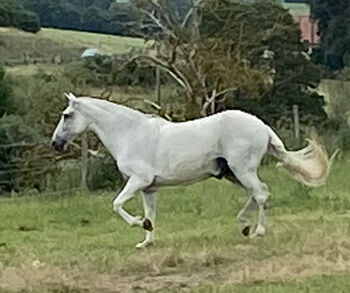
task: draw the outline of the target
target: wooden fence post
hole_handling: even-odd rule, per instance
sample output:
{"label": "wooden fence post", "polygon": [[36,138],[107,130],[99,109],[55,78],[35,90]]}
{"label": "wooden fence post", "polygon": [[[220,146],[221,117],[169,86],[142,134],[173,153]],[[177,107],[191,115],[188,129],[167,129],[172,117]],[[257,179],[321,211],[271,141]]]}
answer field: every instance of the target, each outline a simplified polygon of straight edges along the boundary
{"label": "wooden fence post", "polygon": [[[161,106],[161,94],[160,77],[160,70],[159,66],[156,66],[156,100],[158,105]],[[160,109],[159,112],[161,111]]]}
{"label": "wooden fence post", "polygon": [[294,130],[294,134],[295,140],[297,145],[299,145],[300,141],[300,126],[299,113],[299,109],[298,105],[293,105],[293,116]]}
{"label": "wooden fence post", "polygon": [[87,191],[88,191],[87,180],[88,162],[88,147],[87,138],[87,134],[86,132],[82,135],[81,154],[81,186],[82,190]]}

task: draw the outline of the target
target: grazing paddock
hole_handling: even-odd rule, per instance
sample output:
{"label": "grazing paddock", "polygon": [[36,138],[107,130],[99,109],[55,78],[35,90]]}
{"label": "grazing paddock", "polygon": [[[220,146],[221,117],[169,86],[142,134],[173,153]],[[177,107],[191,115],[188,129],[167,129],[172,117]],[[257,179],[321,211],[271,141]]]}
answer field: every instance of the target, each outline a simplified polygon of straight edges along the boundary
{"label": "grazing paddock", "polygon": [[63,58],[79,57],[86,48],[96,48],[107,54],[121,54],[129,52],[132,48],[141,50],[144,46],[144,41],[139,38],[124,37],[111,35],[93,33],[67,30],[63,30],[47,28],[43,28],[36,34],[25,32],[12,28],[0,28],[0,52],[3,60],[7,61],[12,60],[22,60],[26,54],[31,58],[45,58],[59,55]]}
{"label": "grazing paddock", "polygon": [[[270,186],[271,194],[267,208],[268,217],[267,232],[264,238],[246,239],[242,237],[234,217],[245,201],[245,193],[241,188],[226,181],[210,180],[192,186],[162,189],[159,194],[158,220],[156,228],[157,238],[156,245],[142,250],[134,249],[134,243],[143,239],[143,231],[139,228],[132,229],[116,214],[112,213],[112,203],[115,193],[109,192],[89,194],[47,194],[0,199],[0,292],[133,292],[191,292],[195,293],[218,292],[348,292],[350,288],[350,179],[350,161],[344,157],[335,163],[326,185],[317,189],[306,188],[288,177],[283,170],[278,170],[272,165],[260,167],[260,176]],[[126,209],[139,215],[142,210],[141,198],[126,203]]]}

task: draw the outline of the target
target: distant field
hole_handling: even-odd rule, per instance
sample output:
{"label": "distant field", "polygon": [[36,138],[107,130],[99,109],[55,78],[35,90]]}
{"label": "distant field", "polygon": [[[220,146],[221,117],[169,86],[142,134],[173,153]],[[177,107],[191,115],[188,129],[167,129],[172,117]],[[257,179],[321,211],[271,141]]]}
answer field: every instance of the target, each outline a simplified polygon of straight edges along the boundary
{"label": "distant field", "polygon": [[133,48],[142,48],[144,45],[144,40],[137,38],[125,37],[94,33],[73,31],[66,30],[46,29],[42,29],[38,34],[39,37],[53,40],[60,43],[65,46],[77,47],[82,48],[87,48],[92,47],[97,48],[104,52],[108,54],[121,53],[125,53],[129,52]]}
{"label": "distant field", "polygon": [[58,55],[64,58],[78,58],[84,50],[88,48],[97,48],[106,54],[119,53],[125,53],[129,51],[133,48],[141,48],[143,45],[143,39],[116,36],[92,33],[44,28],[37,34],[26,33],[12,28],[0,28],[0,58],[4,61],[19,61],[24,60],[25,56],[32,58],[53,58]]}
{"label": "distant field", "polygon": [[61,68],[60,66],[52,64],[29,64],[27,65],[20,65],[8,67],[6,69],[6,73],[15,76],[19,75],[24,76],[32,75],[37,73],[41,70],[47,73],[50,72],[55,72]]}
{"label": "distant field", "polygon": [[[350,292],[350,183],[349,179],[350,163],[348,156],[340,156],[341,160],[335,164],[327,185],[317,189],[304,188],[272,165],[261,167],[260,176],[270,187],[272,194],[267,206],[268,228],[266,237],[250,240],[244,239],[239,232],[235,220],[235,215],[244,203],[245,195],[241,189],[225,181],[210,180],[196,185],[161,190],[159,197],[158,219],[156,224],[157,240],[156,245],[145,250],[135,250],[134,245],[143,238],[143,231],[137,228],[130,228],[111,209],[114,192],[87,194],[47,194],[6,199],[0,199],[0,292],[38,293],[153,292],[227,293],[232,292]],[[141,200],[137,198],[126,204],[126,209],[135,214],[141,214]]]}
{"label": "distant field", "polygon": [[291,14],[294,15],[309,15],[310,11],[310,9],[308,5],[304,3],[283,3],[283,7],[286,9],[290,10]]}

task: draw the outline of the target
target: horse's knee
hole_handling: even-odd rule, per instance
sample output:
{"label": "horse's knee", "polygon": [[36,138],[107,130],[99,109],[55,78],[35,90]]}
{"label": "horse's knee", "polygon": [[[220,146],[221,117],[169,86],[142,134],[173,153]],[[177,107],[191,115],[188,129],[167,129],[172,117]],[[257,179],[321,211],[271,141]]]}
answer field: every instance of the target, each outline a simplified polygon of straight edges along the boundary
{"label": "horse's knee", "polygon": [[113,201],[113,211],[117,213],[119,213],[119,212],[122,207],[122,205],[117,199]]}

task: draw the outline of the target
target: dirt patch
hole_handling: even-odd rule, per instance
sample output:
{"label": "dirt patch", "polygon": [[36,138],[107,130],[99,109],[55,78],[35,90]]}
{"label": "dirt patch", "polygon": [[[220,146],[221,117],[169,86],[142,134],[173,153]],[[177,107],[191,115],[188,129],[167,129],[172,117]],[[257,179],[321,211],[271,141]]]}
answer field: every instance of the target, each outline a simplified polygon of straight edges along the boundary
{"label": "dirt patch", "polygon": [[[323,247],[313,251],[313,253],[300,255],[288,254],[281,256],[275,256],[262,260],[246,260],[233,263],[221,262],[193,273],[189,271],[184,273],[172,268],[167,271],[163,270],[157,273],[151,270],[149,275],[124,275],[101,273],[88,271],[82,272],[76,269],[65,270],[35,261],[31,264],[17,268],[0,266],[0,288],[16,292],[24,289],[35,292],[48,291],[58,286],[75,289],[63,292],[99,292],[103,293],[120,292],[126,293],[136,291],[141,292],[158,290],[168,288],[178,289],[199,287],[213,284],[224,285],[244,284],[259,281],[269,282],[274,281],[285,281],[298,280],[322,274],[350,273],[350,245],[346,242],[331,242]],[[182,265],[186,266],[186,261]]]}
{"label": "dirt patch", "polygon": [[228,285],[237,284],[249,283],[261,281],[263,282],[299,280],[323,274],[329,275],[339,273],[350,273],[350,264],[342,260],[335,262],[327,259],[321,256],[305,256],[299,257],[291,255],[287,255],[282,257],[274,257],[268,260],[260,261],[259,262],[255,261],[238,265],[233,268],[232,267],[226,270],[224,284]]}
{"label": "dirt patch", "polygon": [[35,268],[14,268],[10,267],[2,271],[0,275],[0,289],[3,289],[16,292],[16,291],[27,290],[35,292],[43,290],[48,290],[56,288],[60,286],[66,288],[74,288],[73,292],[79,291],[86,292],[99,292],[104,293],[142,291],[153,291],[165,288],[181,288],[196,287],[201,285],[208,275],[203,274],[179,274],[152,276],[147,276],[142,278],[135,276],[121,276],[110,274],[103,274],[72,271],[63,271],[57,268],[47,267]]}
{"label": "dirt patch", "polygon": [[261,281],[271,282],[274,281],[287,281],[305,279],[313,276],[325,274],[327,275],[341,273],[350,273],[350,245],[347,241],[331,242],[322,247],[315,247],[309,246],[314,249],[308,254],[303,253],[302,255],[288,254],[281,256],[275,256],[259,261],[248,261],[228,267],[225,271],[224,284],[240,284]]}

